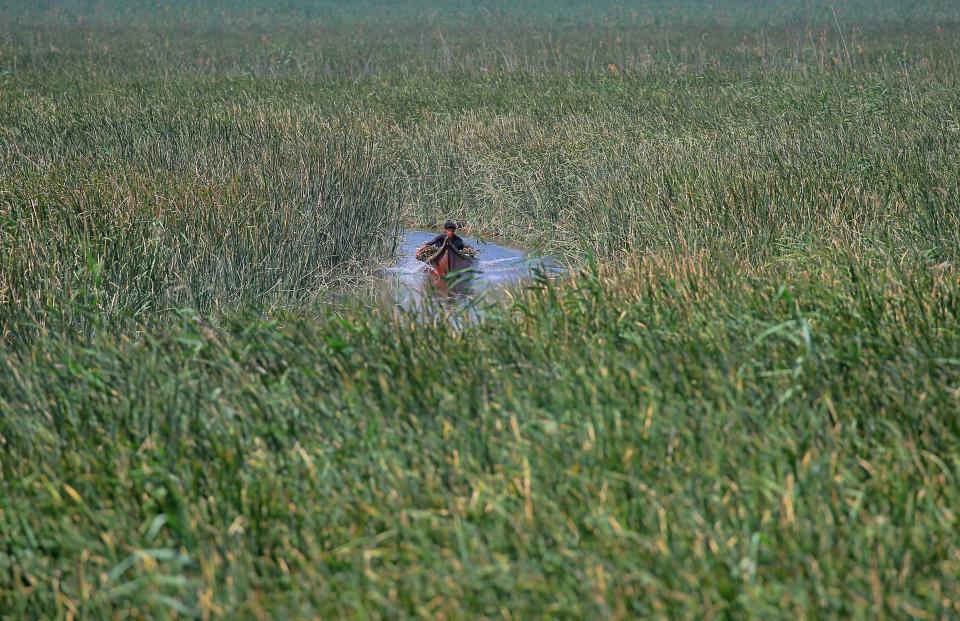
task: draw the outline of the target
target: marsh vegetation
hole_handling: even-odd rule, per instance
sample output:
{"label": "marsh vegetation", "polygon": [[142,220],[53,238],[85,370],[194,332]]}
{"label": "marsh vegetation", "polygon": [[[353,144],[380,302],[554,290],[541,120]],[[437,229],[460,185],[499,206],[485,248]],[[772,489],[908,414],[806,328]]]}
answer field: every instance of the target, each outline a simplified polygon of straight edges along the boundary
{"label": "marsh vegetation", "polygon": [[[0,7],[0,610],[2,618],[795,618],[951,618],[960,614],[960,271],[960,7],[954,2],[656,2],[403,2],[13,2]],[[432,228],[449,217],[466,222],[472,235],[506,237],[571,264],[565,279],[535,279],[485,308],[482,322],[458,323],[345,301],[342,292],[370,282],[379,267],[360,257],[392,257],[404,227]]]}

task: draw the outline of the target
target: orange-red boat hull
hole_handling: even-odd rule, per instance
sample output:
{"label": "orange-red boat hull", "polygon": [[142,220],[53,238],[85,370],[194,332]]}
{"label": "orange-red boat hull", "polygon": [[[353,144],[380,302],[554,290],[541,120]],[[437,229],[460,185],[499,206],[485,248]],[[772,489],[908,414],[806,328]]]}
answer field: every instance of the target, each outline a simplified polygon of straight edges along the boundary
{"label": "orange-red boat hull", "polygon": [[471,268],[474,264],[474,260],[464,255],[451,246],[445,244],[428,262],[433,268],[436,273],[441,276],[445,276],[451,272],[463,270]]}

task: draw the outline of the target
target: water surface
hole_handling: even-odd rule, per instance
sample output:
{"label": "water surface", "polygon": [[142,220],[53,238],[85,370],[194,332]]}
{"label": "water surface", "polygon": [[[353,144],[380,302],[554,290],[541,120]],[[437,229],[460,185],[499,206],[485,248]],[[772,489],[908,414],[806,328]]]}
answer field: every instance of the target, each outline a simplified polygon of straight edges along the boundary
{"label": "water surface", "polygon": [[537,272],[550,274],[562,272],[563,268],[548,257],[540,256],[501,242],[497,243],[461,235],[466,244],[477,249],[479,254],[474,273],[446,280],[435,277],[430,267],[414,258],[416,248],[436,236],[436,232],[405,230],[399,247],[396,263],[385,270],[382,294],[388,302],[405,309],[440,307],[462,307],[481,299],[489,298],[502,288],[519,283],[534,276]]}

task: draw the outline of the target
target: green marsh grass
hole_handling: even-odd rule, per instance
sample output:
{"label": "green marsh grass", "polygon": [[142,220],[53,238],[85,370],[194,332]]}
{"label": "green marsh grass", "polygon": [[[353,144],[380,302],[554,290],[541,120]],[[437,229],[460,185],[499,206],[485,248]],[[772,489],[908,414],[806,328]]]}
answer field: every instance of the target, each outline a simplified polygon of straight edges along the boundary
{"label": "green marsh grass", "polygon": [[129,116],[125,108],[114,117],[89,122],[75,117],[29,128],[5,152],[10,188],[0,200],[0,211],[6,224],[2,241],[3,296],[0,319],[9,334],[17,323],[45,326],[51,316],[73,329],[79,327],[68,313],[84,307],[99,315],[149,324],[161,313],[187,307],[209,314],[235,308],[309,304],[369,266],[367,255],[383,258],[394,251],[399,228],[398,190],[376,146],[347,130],[328,129],[320,140],[296,130],[280,135],[273,120],[231,122],[223,119],[167,118],[153,110]]}
{"label": "green marsh grass", "polygon": [[649,260],[586,272],[562,285],[540,282],[465,329],[440,320],[428,325],[376,311],[342,312],[324,319],[231,320],[215,331],[189,321],[168,335],[141,340],[106,336],[85,347],[59,340],[39,342],[2,362],[4,456],[5,609],[13,616],[56,616],[71,608],[97,618],[128,614],[263,617],[444,616],[693,617],[907,617],[918,611],[945,619],[957,613],[957,401],[960,396],[957,274],[851,256],[802,275],[788,265],[757,270],[704,256],[679,262]]}
{"label": "green marsh grass", "polygon": [[[960,615],[958,512],[960,361],[960,11],[954,2],[746,2],[532,3],[273,3],[223,0],[209,3],[7,2],[0,19],[0,619],[531,618],[953,618]],[[536,278],[485,309],[478,323],[345,303],[344,292],[370,285],[379,263],[389,261],[402,226],[432,227],[448,218],[464,220],[474,234],[502,236],[568,261],[575,270],[560,282]]]}

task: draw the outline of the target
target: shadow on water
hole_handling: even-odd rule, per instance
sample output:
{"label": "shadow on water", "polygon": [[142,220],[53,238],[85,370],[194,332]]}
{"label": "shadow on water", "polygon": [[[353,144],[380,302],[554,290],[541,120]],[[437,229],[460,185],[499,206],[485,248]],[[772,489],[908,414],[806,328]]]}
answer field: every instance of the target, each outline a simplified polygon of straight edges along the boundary
{"label": "shadow on water", "polygon": [[464,242],[480,251],[474,269],[449,274],[441,278],[426,264],[415,259],[414,255],[418,246],[434,237],[436,233],[414,230],[406,230],[400,243],[396,263],[384,271],[380,293],[383,302],[405,310],[419,312],[441,311],[476,319],[482,312],[482,303],[493,299],[497,292],[506,286],[519,283],[538,274],[546,275],[563,273],[564,268],[548,257],[537,256],[520,249],[463,236]]}

